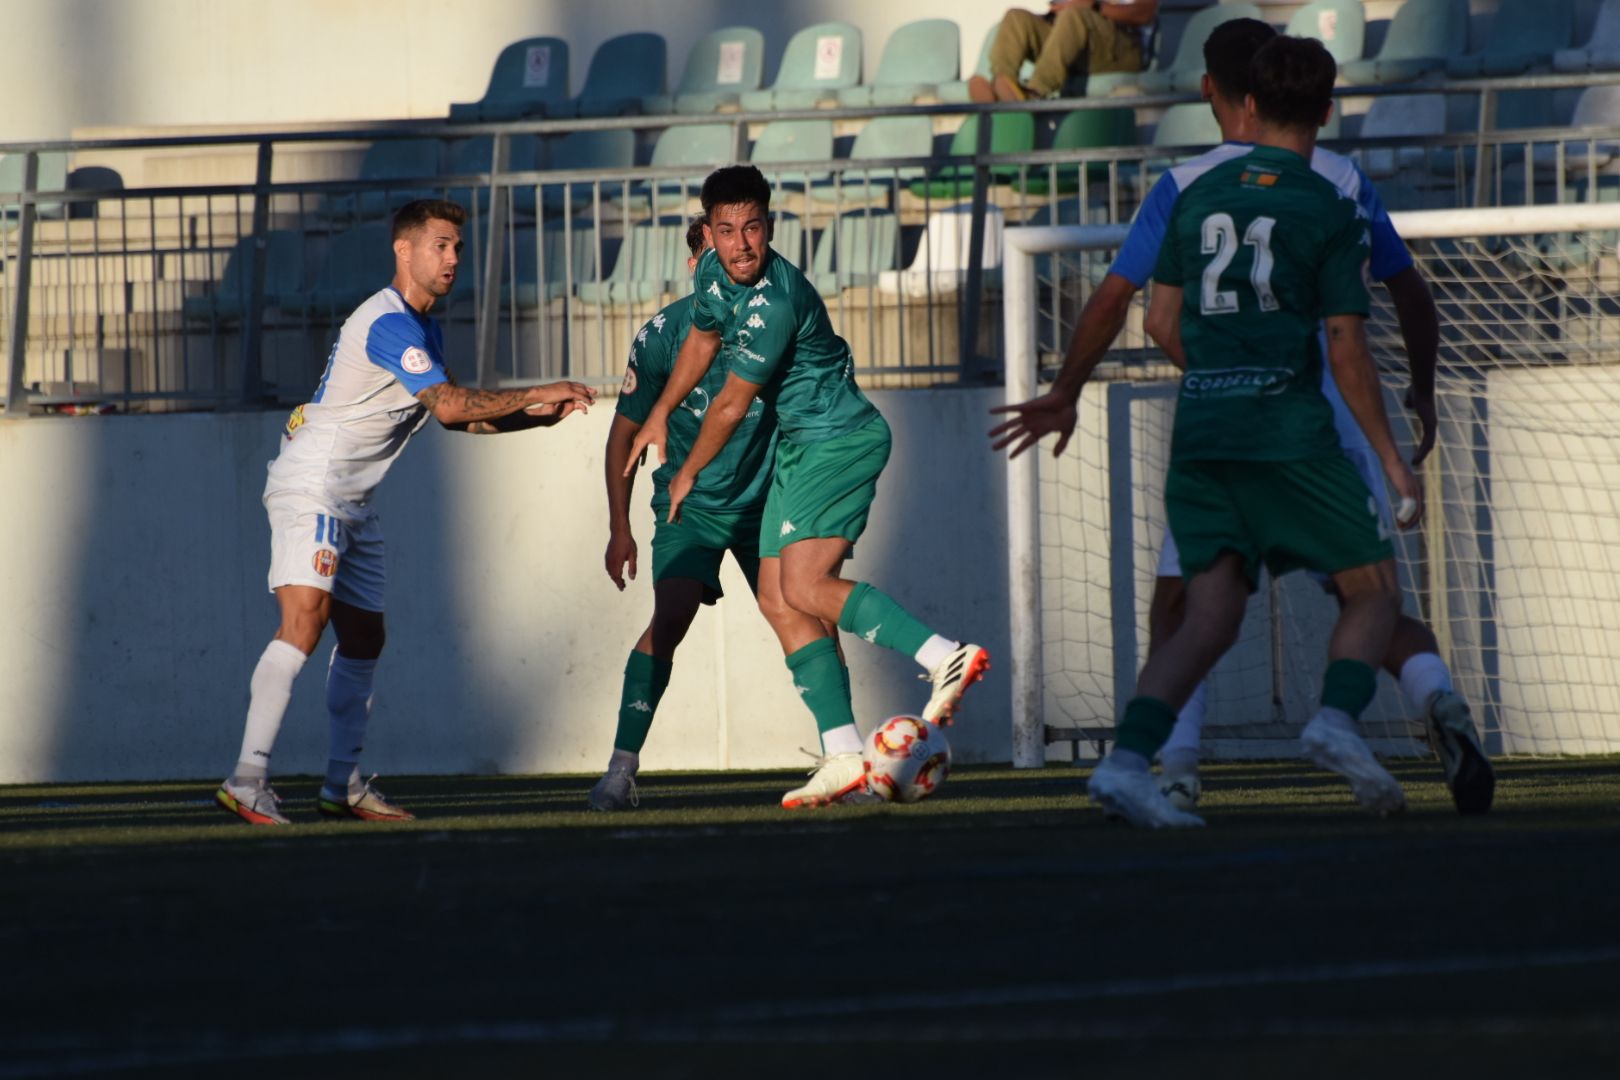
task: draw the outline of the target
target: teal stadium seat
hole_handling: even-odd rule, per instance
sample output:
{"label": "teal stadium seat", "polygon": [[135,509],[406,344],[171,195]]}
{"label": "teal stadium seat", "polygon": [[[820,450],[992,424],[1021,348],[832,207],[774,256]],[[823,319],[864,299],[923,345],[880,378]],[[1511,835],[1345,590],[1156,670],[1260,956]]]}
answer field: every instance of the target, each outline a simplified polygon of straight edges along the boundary
{"label": "teal stadium seat", "polygon": [[[1579,92],[1568,126],[1575,129],[1590,128],[1614,129],[1620,126],[1620,83],[1587,87]],[[1562,146],[1563,167],[1570,178],[1584,181],[1591,170],[1612,170],[1612,164],[1620,155],[1620,142],[1612,139],[1595,139],[1590,142],[1577,140],[1573,135]],[[1556,168],[1559,160],[1559,145],[1542,143],[1535,146],[1533,152],[1538,167],[1549,169]]]}
{"label": "teal stadium seat", "polygon": [[672,94],[656,94],[642,98],[642,111],[648,115],[703,114],[738,104],[742,93],[759,90],[763,75],[764,36],[754,27],[734,26],[706,33],[689,52],[682,78]]}
{"label": "teal stadium seat", "polygon": [[833,159],[834,141],[833,123],[829,120],[810,120],[794,121],[778,120],[766,124],[751,151],[749,160],[763,171],[775,187],[791,190],[804,188],[814,183],[824,181],[831,175],[828,169],[798,170],[784,167],[804,163],[825,163]]}
{"label": "teal stadium seat", "polygon": [[1469,16],[1467,0],[1407,0],[1397,9],[1389,26],[1382,46],[1375,57],[1341,65],[1340,78],[1353,85],[1386,84],[1411,81],[1444,67],[1447,58],[1457,54],[1468,40]]}
{"label": "teal stadium seat", "polygon": [[908,23],[896,29],[886,42],[871,84],[848,87],[837,92],[837,100],[842,105],[850,107],[873,106],[905,106],[937,93],[939,85],[958,80],[961,48],[959,28],[954,21],[946,19],[925,19]]}
{"label": "teal stadium seat", "polygon": [[690,275],[686,265],[688,254],[685,238],[688,225],[684,217],[666,216],[633,225],[621,244],[611,273],[600,282],[585,282],[578,287],[577,296],[582,303],[599,306],[612,306],[642,303],[654,300],[667,292],[689,292]]}
{"label": "teal stadium seat", "polygon": [[844,22],[827,22],[808,27],[794,34],[786,47],[776,79],[771,88],[743,93],[740,98],[741,109],[746,112],[806,109],[836,104],[838,91],[858,84],[862,68],[862,35],[856,27]]}
{"label": "teal stadium seat", "polygon": [[1135,81],[1140,91],[1145,94],[1198,91],[1204,69],[1202,46],[1213,29],[1224,22],[1239,18],[1265,19],[1259,7],[1251,3],[1228,3],[1208,7],[1194,13],[1184,27],[1175,56],[1168,64],[1140,74]]}
{"label": "teal stadium seat", "polygon": [[664,38],[657,33],[638,32],[616,36],[603,42],[593,55],[580,96],[557,106],[548,114],[560,117],[594,118],[624,115],[638,111],[645,97],[663,94],[666,86],[667,48]]}
{"label": "teal stadium seat", "polygon": [[1450,58],[1446,65],[1447,76],[1455,78],[1505,77],[1522,74],[1532,69],[1549,67],[1556,51],[1571,46],[1574,29],[1574,4],[1541,0],[1504,0],[1496,12],[1479,52]]}
{"label": "teal stadium seat", "polygon": [[[1128,108],[1079,110],[1068,114],[1060,123],[1053,137],[1052,150],[1077,151],[1135,145],[1136,129],[1134,111]],[[1056,190],[1061,193],[1071,193],[1079,190],[1079,169],[1075,164],[1065,163],[1051,169],[1046,166],[1034,166],[1016,186],[1029,195],[1045,195],[1050,193],[1054,171],[1056,178]],[[1093,183],[1106,181],[1109,169],[1108,162],[1093,162],[1087,168],[1088,179]]]}
{"label": "teal stadium seat", "polygon": [[632,186],[629,204],[632,209],[644,212],[658,212],[682,207],[687,199],[698,195],[704,178],[712,170],[735,158],[735,130],[732,125],[721,123],[670,127],[660,134],[654,146],[650,166],[654,168],[691,168],[691,175],[682,178],[638,182]]}
{"label": "teal stadium seat", "polygon": [[[986,79],[990,79],[990,53],[999,25],[999,20],[992,24],[981,45],[977,60],[970,74],[976,74]],[[967,103],[971,102],[966,79],[949,81],[940,85],[936,93],[943,103]]]}
{"label": "teal stadium seat", "polygon": [[899,256],[899,226],[897,217],[888,210],[865,209],[839,215],[835,222],[822,230],[820,241],[815,246],[810,279],[821,295],[829,298],[837,296],[843,289],[875,285],[881,272],[897,268]]}
{"label": "teal stadium seat", "polygon": [[[1360,133],[1362,140],[1374,140],[1380,138],[1434,136],[1446,134],[1446,104],[1443,94],[1422,94],[1418,95],[1386,95],[1374,98],[1363,118]],[[1400,147],[1368,147],[1359,151],[1361,166],[1370,178],[1380,180],[1393,176],[1405,169],[1422,166],[1426,149],[1421,146]]]}
{"label": "teal stadium seat", "polygon": [[1202,103],[1185,103],[1172,106],[1165,111],[1155,129],[1150,145],[1156,147],[1195,148],[1178,156],[1173,160],[1184,160],[1220,143],[1222,139],[1220,128],[1209,105]]}
{"label": "teal stadium seat", "polygon": [[[68,189],[67,155],[62,153],[40,153],[38,157],[35,192],[60,192]],[[23,190],[26,165],[26,154],[0,155],[0,195],[15,195]],[[60,217],[63,212],[63,203],[36,203],[36,216],[48,218]],[[20,203],[0,201],[0,221],[15,222],[20,210]]]}
{"label": "teal stadium seat", "polygon": [[[220,279],[207,294],[186,297],[182,303],[185,318],[220,323],[241,320],[250,305],[248,277],[257,239],[250,235],[239,238],[230,251]],[[301,288],[303,274],[303,236],[298,230],[271,230],[265,234],[265,279],[263,293],[266,298],[294,294]]]}
{"label": "teal stadium seat", "polygon": [[[571,132],[552,143],[548,149],[551,169],[608,172],[628,170],[634,166],[635,150],[635,135],[630,129]],[[585,179],[566,183],[549,183],[542,186],[542,204],[547,211],[561,211],[565,205],[580,207],[590,203],[593,197],[593,180]],[[603,176],[601,186],[603,202],[616,199],[623,193],[618,183]]]}
{"label": "teal stadium seat", "polygon": [[[1021,154],[1033,151],[1035,138],[1034,114],[1026,112],[991,114],[990,154]],[[931,173],[927,179],[915,181],[910,185],[911,192],[919,198],[952,200],[972,197],[975,170],[971,162],[944,166]],[[980,116],[969,116],[952,138],[949,150],[951,156],[970,156],[975,152]],[[991,183],[1010,184],[1018,178],[1025,166],[1005,164],[990,166]]]}
{"label": "teal stadium seat", "polygon": [[[290,315],[345,317],[355,306],[393,281],[395,268],[390,239],[391,223],[383,221],[359,225],[331,237],[322,263],[309,287],[289,292],[266,293],[266,303]],[[458,291],[470,274],[457,281]]]}
{"label": "teal stadium seat", "polygon": [[[457,141],[450,149],[447,176],[463,177],[489,173],[493,162],[493,136],[477,136]],[[543,167],[542,146],[539,137],[531,135],[508,135],[508,171],[515,172],[537,171]],[[490,205],[490,189],[486,184],[475,187],[457,186],[448,188],[444,196],[471,213],[475,204],[480,212],[487,212]],[[514,207],[532,215],[534,207],[532,187],[525,187],[514,190]]]}
{"label": "teal stadium seat", "polygon": [[502,302],[512,302],[521,308],[533,308],[540,303],[542,295],[548,300],[564,298],[585,284],[594,282],[597,276],[595,228],[575,222],[571,231],[553,227],[540,230],[529,228],[514,230],[509,239],[507,271],[511,279],[503,284]]}
{"label": "teal stadium seat", "polygon": [[1556,50],[1553,57],[1553,70],[1563,73],[1577,73],[1620,70],[1620,0],[1605,0],[1597,13],[1591,34],[1585,44],[1577,48]]}
{"label": "teal stadium seat", "polygon": [[385,189],[336,194],[328,197],[321,212],[332,220],[363,221],[388,216],[401,205],[414,199],[437,198],[440,190],[430,184],[442,171],[443,146],[439,139],[416,138],[376,141],[364,152],[356,178],[363,182],[386,184]]}
{"label": "teal stadium seat", "polygon": [[781,256],[788,259],[802,269],[804,265],[804,251],[805,233],[802,220],[793,214],[777,209],[772,213],[772,235],[770,246]]}
{"label": "teal stadium seat", "polygon": [[890,116],[870,119],[856,136],[847,159],[849,166],[836,177],[819,182],[810,189],[811,197],[818,203],[841,204],[861,204],[891,199],[897,185],[926,175],[926,166],[872,169],[869,173],[858,168],[859,162],[884,159],[931,157],[933,152],[932,120],[926,116]]}
{"label": "teal stadium seat", "polygon": [[518,41],[504,48],[497,58],[486,94],[477,102],[452,104],[448,118],[453,121],[498,122],[547,115],[550,107],[565,105],[569,95],[569,51],[566,41],[553,37],[535,37]]}
{"label": "teal stadium seat", "polygon": [[1339,66],[1362,59],[1365,46],[1366,18],[1361,0],[1316,0],[1297,11],[1286,26],[1285,33],[1290,36],[1312,38],[1322,42]]}

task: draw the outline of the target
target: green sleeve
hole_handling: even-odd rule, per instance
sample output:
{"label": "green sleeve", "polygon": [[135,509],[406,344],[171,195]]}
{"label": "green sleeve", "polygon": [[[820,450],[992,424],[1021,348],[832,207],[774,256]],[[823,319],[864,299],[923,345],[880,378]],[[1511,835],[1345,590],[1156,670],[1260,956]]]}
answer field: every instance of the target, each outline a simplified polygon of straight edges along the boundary
{"label": "green sleeve", "polygon": [[790,296],[783,290],[753,290],[746,303],[736,332],[735,351],[729,370],[745,380],[755,384],[763,384],[769,381],[785,358],[791,353],[798,333],[798,316]]}
{"label": "green sleeve", "polygon": [[1370,246],[1369,223],[1353,210],[1346,214],[1347,220],[1327,240],[1319,270],[1318,291],[1321,301],[1321,317],[1346,314],[1368,315],[1370,301],[1368,285]]}
{"label": "green sleeve", "polygon": [[1152,276],[1155,283],[1179,287],[1184,286],[1185,280],[1183,275],[1181,255],[1178,242],[1179,203],[1172,211],[1159,247],[1158,256]]}
{"label": "green sleeve", "polygon": [[616,413],[638,424],[644,423],[666,384],[672,364],[668,342],[663,334],[651,333],[653,324],[649,323],[640,330],[632,344],[629,360],[616,407]]}
{"label": "green sleeve", "polygon": [[692,325],[698,329],[707,332],[716,332],[722,330],[730,313],[725,292],[730,283],[713,249],[709,249],[703,253],[694,272],[694,288],[692,314]]}

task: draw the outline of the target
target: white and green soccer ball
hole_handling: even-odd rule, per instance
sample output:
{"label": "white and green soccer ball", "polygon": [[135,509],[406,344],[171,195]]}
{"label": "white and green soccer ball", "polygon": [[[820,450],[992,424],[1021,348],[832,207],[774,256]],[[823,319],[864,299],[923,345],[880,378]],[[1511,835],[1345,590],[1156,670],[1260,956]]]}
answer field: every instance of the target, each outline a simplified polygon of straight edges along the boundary
{"label": "white and green soccer ball", "polygon": [[949,774],[951,759],[949,744],[940,728],[916,716],[902,715],[886,719],[866,741],[864,757],[868,790],[886,801],[912,803],[927,797],[937,791]]}

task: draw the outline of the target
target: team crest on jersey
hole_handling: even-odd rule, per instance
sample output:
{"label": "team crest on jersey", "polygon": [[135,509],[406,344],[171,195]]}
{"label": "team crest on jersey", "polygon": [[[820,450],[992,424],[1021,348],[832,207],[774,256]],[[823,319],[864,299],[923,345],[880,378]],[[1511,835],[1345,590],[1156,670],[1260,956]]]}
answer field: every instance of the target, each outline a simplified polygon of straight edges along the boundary
{"label": "team crest on jersey", "polygon": [[330,578],[335,574],[339,559],[337,552],[328,548],[322,548],[313,553],[312,564],[315,571],[319,576]]}
{"label": "team crest on jersey", "polygon": [[751,315],[745,324],[748,327],[755,329],[763,329],[766,325],[761,316],[757,313]]}
{"label": "team crest on jersey", "polygon": [[403,370],[412,374],[424,374],[430,371],[432,367],[432,360],[426,351],[418,347],[410,347],[402,354],[400,363]]}
{"label": "team crest on jersey", "polygon": [[769,302],[767,298],[762,295],[756,295],[749,300],[747,305],[750,309],[762,306],[769,306]]}
{"label": "team crest on jersey", "polygon": [[621,394],[628,396],[633,395],[636,391],[638,383],[635,367],[632,364],[627,367],[621,387]]}
{"label": "team crest on jersey", "polygon": [[304,405],[300,403],[289,415],[284,427],[284,434],[289,438],[306,422],[304,414]]}

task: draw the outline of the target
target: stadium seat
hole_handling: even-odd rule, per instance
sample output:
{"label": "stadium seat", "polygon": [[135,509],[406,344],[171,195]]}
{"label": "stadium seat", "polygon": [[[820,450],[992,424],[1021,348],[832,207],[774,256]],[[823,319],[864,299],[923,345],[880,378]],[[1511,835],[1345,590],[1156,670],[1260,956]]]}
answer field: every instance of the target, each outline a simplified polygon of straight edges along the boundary
{"label": "stadium seat", "polygon": [[829,120],[779,121],[767,123],[752,149],[749,160],[763,170],[777,188],[801,189],[813,183],[826,180],[831,174],[827,169],[808,171],[783,170],[782,166],[806,162],[829,162],[833,157],[834,142],[833,123]]}
{"label": "stadium seat", "polygon": [[[248,289],[249,268],[254,254],[256,238],[249,234],[238,239],[228,255],[221,277],[208,294],[185,297],[182,307],[185,318],[220,322],[237,321],[246,313],[250,300]],[[298,230],[272,230],[265,234],[265,278],[263,292],[268,302],[269,298],[295,294],[301,287],[303,275],[303,236]]]}
{"label": "stadium seat", "polygon": [[899,226],[897,217],[888,210],[864,209],[839,215],[835,222],[822,230],[820,241],[815,246],[810,279],[822,296],[833,297],[846,288],[875,285],[880,273],[894,270],[898,262]]}
{"label": "stadium seat", "polygon": [[[67,155],[62,153],[40,153],[38,157],[35,190],[40,192],[65,191],[68,187]],[[22,192],[26,162],[26,154],[0,155],[0,193],[14,194]],[[63,203],[41,203],[36,205],[36,215],[47,218],[58,217],[63,214]],[[18,204],[0,205],[0,220],[14,221],[18,214]]]}
{"label": "stadium seat", "polygon": [[266,303],[288,314],[318,315],[323,313],[341,318],[370,295],[385,287],[393,278],[395,269],[390,240],[391,226],[388,221],[362,224],[332,236],[320,267],[309,288],[283,292],[266,292]]}
{"label": "stadium seat", "polygon": [[688,224],[684,217],[670,215],[633,225],[621,244],[611,273],[603,280],[583,282],[576,292],[581,303],[602,306],[640,303],[653,300],[670,291],[689,291],[690,274],[685,263],[689,253],[685,241]]}
{"label": "stadium seat", "polygon": [[781,256],[788,259],[802,269],[804,265],[804,249],[805,233],[802,220],[796,215],[777,209],[772,213],[772,235],[770,246]]}
{"label": "stadium seat", "polygon": [[[1620,125],[1620,83],[1587,87],[1581,91],[1576,101],[1568,126],[1575,128],[1603,128],[1612,130]],[[1620,155],[1620,143],[1612,139],[1583,142],[1572,137],[1562,144],[1562,159],[1565,172],[1579,178],[1593,169],[1603,170]],[[1559,159],[1559,145],[1539,144],[1532,150],[1537,166],[1555,169]]]}
{"label": "stadium seat", "polygon": [[842,22],[827,22],[805,28],[794,35],[788,43],[775,81],[770,88],[742,93],[740,100],[741,108],[748,112],[815,108],[824,104],[836,105],[838,91],[858,84],[862,68],[862,35],[856,27]]}
{"label": "stadium seat", "polygon": [[681,209],[687,199],[698,195],[704,177],[715,168],[735,159],[735,130],[733,125],[721,123],[671,127],[664,130],[655,143],[650,163],[653,168],[687,167],[692,170],[691,175],[677,179],[664,179],[650,182],[642,181],[632,185],[628,205],[639,212],[656,212]]}
{"label": "stadium seat", "polygon": [[1341,65],[1340,78],[1353,85],[1384,84],[1410,81],[1443,67],[1447,58],[1457,52],[1459,44],[1468,41],[1469,15],[1467,0],[1407,0],[1395,11],[1381,48],[1375,57]]}
{"label": "stadium seat", "polygon": [[[1135,119],[1133,109],[1080,109],[1065,116],[1054,135],[1051,150],[1073,151],[1134,145],[1136,141]],[[1070,193],[1079,190],[1079,168],[1071,163],[1063,163],[1052,170],[1045,166],[1035,166],[1014,186],[1030,195],[1047,195],[1051,189],[1051,180],[1055,170],[1057,192]],[[1087,167],[1087,175],[1092,182],[1106,181],[1108,173],[1108,162],[1094,162]]]}
{"label": "stadium seat", "polygon": [[[1379,138],[1410,137],[1444,135],[1446,128],[1446,104],[1443,94],[1387,95],[1374,98],[1363,118],[1360,133],[1362,140],[1375,140]],[[1368,147],[1358,151],[1362,168],[1372,179],[1382,179],[1395,175],[1403,169],[1422,166],[1426,149],[1421,146],[1396,147]]]}
{"label": "stadium seat", "polygon": [[[555,141],[549,146],[550,169],[610,172],[626,170],[634,167],[635,135],[630,129],[574,131]],[[542,204],[547,211],[559,211],[566,205],[580,206],[591,202],[596,181],[578,180],[569,183],[548,183],[542,186]],[[622,187],[609,177],[601,177],[602,200],[616,199],[622,195]]]}
{"label": "stadium seat", "polygon": [[[886,295],[920,299],[954,294],[965,284],[971,256],[972,207],[965,205],[930,213],[912,263],[907,269],[882,271],[878,276],[877,289]],[[998,283],[1003,245],[1004,217],[999,207],[987,206],[985,212],[981,258],[987,284]]]}
{"label": "stadium seat", "polygon": [[603,42],[593,56],[579,96],[549,109],[548,116],[587,118],[625,115],[639,110],[644,97],[664,94],[666,83],[666,44],[662,35],[645,31],[616,36]]}
{"label": "stadium seat", "polygon": [[1165,111],[1155,129],[1150,144],[1155,147],[1184,147],[1207,148],[1219,144],[1222,140],[1221,131],[1209,105],[1202,103],[1185,103],[1172,106]]}
{"label": "stadium seat", "polygon": [[1452,57],[1446,64],[1446,75],[1455,78],[1503,77],[1522,74],[1536,67],[1549,66],[1556,51],[1571,45],[1574,26],[1574,5],[1570,3],[1549,3],[1545,0],[1503,0],[1492,21],[1481,50],[1476,53]]}
{"label": "stadium seat", "polygon": [[518,41],[503,49],[496,62],[484,97],[473,103],[452,104],[448,118],[453,121],[496,122],[546,115],[550,106],[565,104],[568,98],[569,55],[567,42],[554,37],[536,37]]}
{"label": "stadium seat", "polygon": [[[447,176],[470,176],[489,173],[493,159],[493,136],[477,136],[456,142],[450,150]],[[515,172],[537,171],[543,167],[542,144],[537,135],[508,135],[508,170]],[[487,211],[490,205],[490,188],[485,184],[475,188],[453,187],[445,191],[446,198],[471,211],[475,202],[480,211]],[[533,186],[526,185],[514,190],[514,205],[528,214],[534,212]]]}
{"label": "stadium seat", "polygon": [[1259,7],[1251,3],[1223,3],[1199,10],[1185,24],[1175,56],[1168,65],[1138,74],[1134,79],[1140,91],[1145,94],[1198,91],[1204,70],[1203,43],[1213,29],[1224,22],[1239,18],[1265,19]]}
{"label": "stadium seat", "polygon": [[1620,0],[1605,0],[1598,11],[1591,35],[1585,44],[1577,48],[1556,50],[1553,57],[1553,67],[1555,71],[1567,73],[1620,70]]}
{"label": "stadium seat", "polygon": [[[521,308],[533,308],[539,304],[543,293],[546,300],[562,298],[586,284],[595,282],[597,275],[595,229],[587,223],[575,222],[571,230],[551,226],[538,233],[533,227],[514,230],[509,238],[507,269],[513,279],[503,283],[502,302],[509,300]],[[543,236],[543,280],[540,271],[542,266],[540,240]]]}
{"label": "stadium seat", "polygon": [[1297,11],[1287,24],[1285,33],[1291,36],[1313,38],[1323,43],[1339,66],[1361,60],[1364,52],[1366,23],[1365,13],[1361,0],[1316,0]]}
{"label": "stadium seat", "polygon": [[[1027,154],[1034,149],[1035,124],[1032,112],[991,114],[990,154]],[[926,179],[912,182],[909,190],[919,198],[942,199],[970,198],[973,192],[975,168],[970,162],[943,166],[935,171]],[[948,153],[954,157],[969,157],[975,153],[979,116],[970,116],[965,120],[952,139]],[[990,165],[991,183],[1009,184],[1023,172],[1024,165]]]}
{"label": "stadium seat", "polygon": [[904,106],[935,93],[940,85],[957,80],[959,75],[961,43],[958,25],[950,19],[925,19],[908,23],[896,29],[886,43],[871,84],[848,87],[837,91],[837,101],[844,106]]}
{"label": "stadium seat", "polygon": [[[985,78],[990,79],[990,53],[999,25],[999,21],[992,24],[982,43],[972,74],[976,74]],[[953,80],[940,85],[936,92],[941,101],[948,103],[967,103],[971,101],[966,80]]]}
{"label": "stadium seat", "polygon": [[329,195],[321,212],[332,220],[365,221],[387,216],[404,203],[418,198],[437,198],[440,191],[423,183],[441,175],[442,143],[439,139],[415,138],[383,140],[374,143],[366,150],[359,167],[357,179],[364,182],[388,184],[385,189]]}
{"label": "stadium seat", "polygon": [[682,78],[672,94],[657,94],[642,98],[642,112],[651,115],[711,113],[725,106],[736,106],[743,92],[758,90],[762,80],[764,35],[754,27],[734,26],[709,32],[694,45],[688,56]]}
{"label": "stadium seat", "polygon": [[878,168],[866,173],[857,167],[860,162],[877,159],[926,158],[933,154],[932,122],[928,116],[892,116],[870,119],[856,136],[847,159],[849,166],[836,177],[819,182],[810,189],[811,197],[819,203],[862,204],[891,199],[898,182],[906,182],[926,175],[926,167]]}

